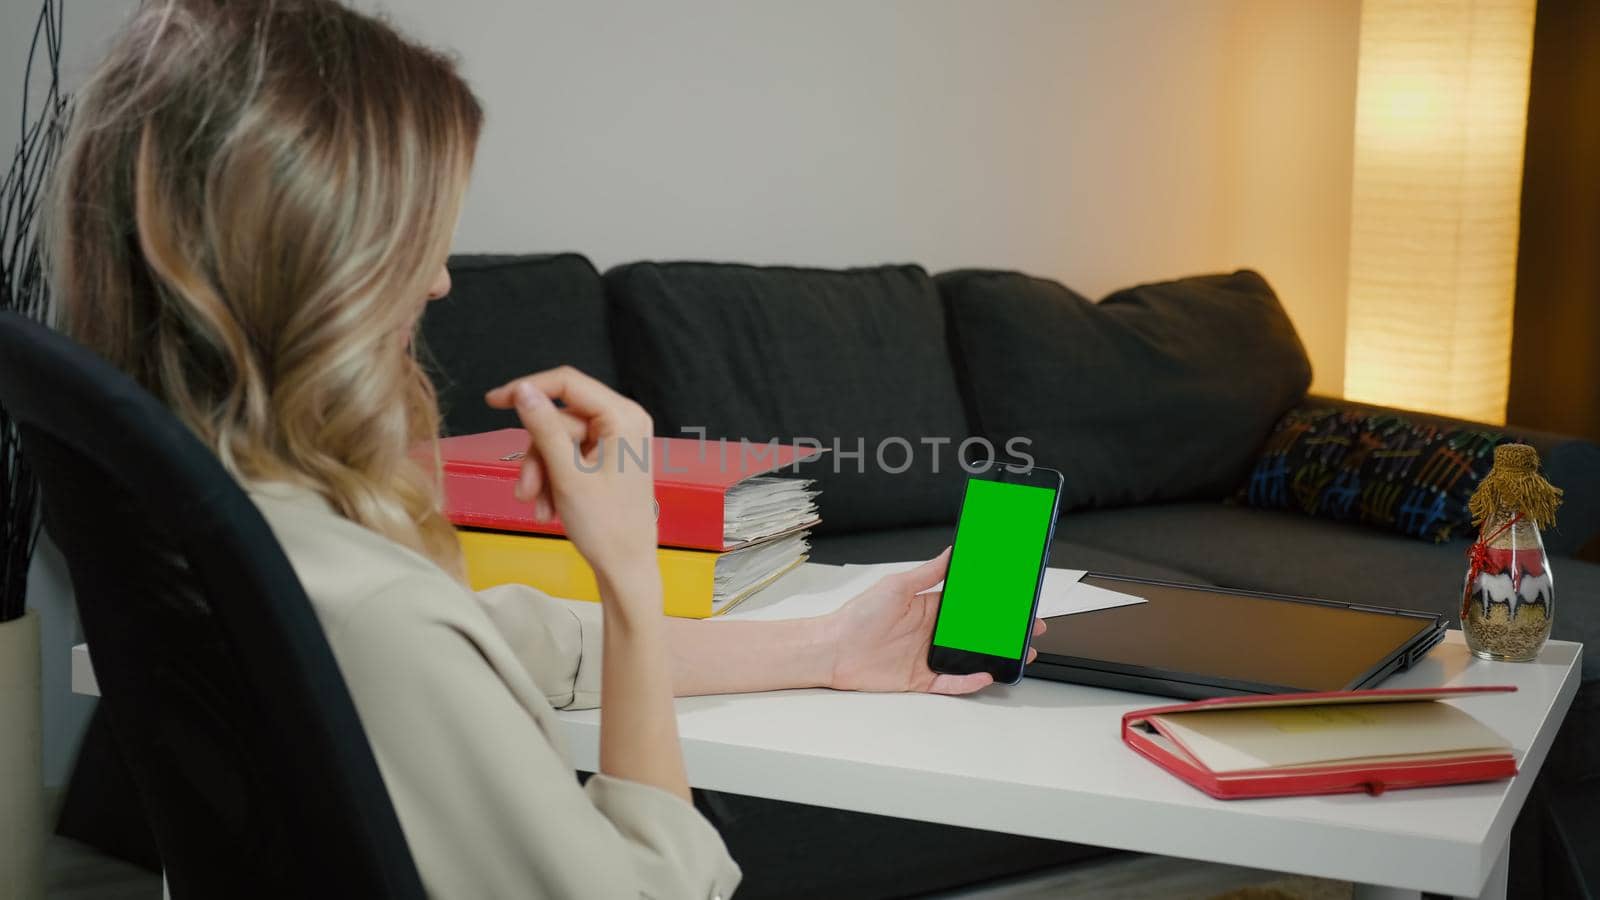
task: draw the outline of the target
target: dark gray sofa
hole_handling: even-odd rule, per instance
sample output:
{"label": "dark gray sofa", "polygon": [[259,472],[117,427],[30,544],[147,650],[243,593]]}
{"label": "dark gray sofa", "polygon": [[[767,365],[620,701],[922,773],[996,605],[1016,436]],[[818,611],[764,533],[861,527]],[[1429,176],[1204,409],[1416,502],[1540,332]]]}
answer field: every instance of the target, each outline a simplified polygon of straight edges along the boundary
{"label": "dark gray sofa", "polygon": [[[702,426],[711,437],[844,439],[847,453],[862,439],[867,471],[820,469],[822,524],[815,537],[813,560],[838,564],[929,557],[949,543],[960,482],[955,448],[965,439],[1029,436],[1037,461],[1063,469],[1069,486],[1052,553],[1052,565],[1434,611],[1454,617],[1465,569],[1466,539],[1435,545],[1402,535],[1230,503],[1274,423],[1296,404],[1355,406],[1339,400],[1305,397],[1310,367],[1281,307],[1259,276],[1247,272],[1133,288],[1093,305],[1059,285],[1008,272],[955,272],[933,278],[917,266],[822,270],[695,263],[633,263],[602,275],[576,253],[545,256],[465,256],[452,259],[453,295],[428,307],[422,333],[450,434],[515,425],[509,414],[482,407],[482,391],[513,377],[557,364],[573,364],[641,401],[663,435]],[[783,879],[750,878],[750,894],[902,895],[977,881],[1086,855],[1093,850],[888,821],[876,825],[925,859],[910,867],[843,859],[850,828],[873,828],[829,811],[717,796],[709,809],[748,868],[783,868]],[[1539,447],[1550,479],[1568,492],[1558,530],[1547,536],[1558,592],[1554,637],[1589,644],[1600,635],[1600,566],[1593,562],[1600,539],[1600,447],[1569,437],[1510,431]],[[1600,785],[1600,653],[1585,656],[1582,687],[1515,835],[1513,894],[1559,894],[1575,876],[1547,798]],[[752,834],[788,827],[832,857],[828,866],[776,858]],[[917,451],[907,472],[874,471],[873,447],[897,434]]]}

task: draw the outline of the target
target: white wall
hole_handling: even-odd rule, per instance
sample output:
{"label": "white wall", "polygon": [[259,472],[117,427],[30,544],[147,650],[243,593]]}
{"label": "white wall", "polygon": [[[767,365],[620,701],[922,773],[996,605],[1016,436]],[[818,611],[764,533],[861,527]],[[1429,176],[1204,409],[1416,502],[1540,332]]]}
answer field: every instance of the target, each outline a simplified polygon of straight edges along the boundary
{"label": "white wall", "polygon": [[[91,698],[73,696],[70,691],[70,645],[81,640],[72,603],[70,583],[63,559],[46,538],[41,539],[29,576],[28,605],[40,614],[43,718],[44,781],[49,788],[63,785],[69,776],[80,736],[95,703]],[[23,83],[27,57],[42,4],[39,0],[0,0],[0,178],[9,166],[20,137]],[[80,82],[104,42],[133,5],[129,2],[66,0],[62,65],[64,85],[68,90]],[[33,87],[34,110],[43,99],[43,62],[36,64]]]}
{"label": "white wall", "polygon": [[[43,3],[39,0],[0,0],[0,171],[9,166],[19,138],[23,83],[28,52]],[[80,82],[97,59],[105,42],[136,3],[131,0],[65,0],[62,52],[63,85],[69,90]],[[43,96],[43,41],[35,68],[32,92],[36,109]]]}
{"label": "white wall", "polygon": [[1343,393],[1358,37],[1360,0],[1244,0],[1236,5],[1231,101],[1228,195],[1232,261],[1262,271],[1274,284],[1304,340],[1314,366],[1313,390],[1337,396]]}
{"label": "white wall", "polygon": [[1251,0],[918,0],[762,2],[615,0],[594,3],[370,0],[419,38],[457,51],[490,116],[457,246],[469,250],[580,250],[602,267],[637,258],[686,258],[841,265],[915,260],[934,270],[959,266],[1013,267],[1060,279],[1093,297],[1135,282],[1242,266],[1257,267],[1277,286],[1312,351],[1319,389],[1337,391],[1342,383],[1344,292],[1359,2]]}
{"label": "white wall", "polygon": [[[637,258],[692,258],[835,265],[915,260],[935,271],[959,265],[1013,267],[1060,279],[1092,297],[1135,282],[1242,266],[1260,269],[1276,286],[1308,345],[1319,391],[1341,391],[1359,0],[765,0],[596,0],[580,4],[556,0],[354,0],[363,8],[384,10],[416,37],[458,53],[490,116],[458,245],[463,250],[580,250],[602,267]],[[22,57],[39,3],[7,0],[0,4],[0,153],[13,147]],[[67,76],[73,84],[132,0],[67,0]]]}

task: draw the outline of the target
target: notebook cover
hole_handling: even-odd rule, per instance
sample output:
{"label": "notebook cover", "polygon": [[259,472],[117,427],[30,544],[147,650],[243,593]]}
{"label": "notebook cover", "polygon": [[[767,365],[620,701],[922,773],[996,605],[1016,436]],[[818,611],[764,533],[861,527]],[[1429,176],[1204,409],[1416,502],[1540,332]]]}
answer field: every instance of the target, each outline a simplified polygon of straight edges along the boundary
{"label": "notebook cover", "polygon": [[1477,686],[1469,687],[1421,689],[1387,689],[1218,698],[1131,711],[1122,716],[1122,739],[1129,747],[1196,788],[1218,799],[1365,792],[1376,795],[1388,790],[1495,780],[1512,777],[1518,770],[1512,753],[1501,751],[1445,759],[1333,764],[1282,769],[1267,769],[1219,775],[1188,755],[1176,753],[1154,740],[1138,727],[1156,715],[1224,709],[1434,700],[1477,694],[1515,692],[1515,686]]}
{"label": "notebook cover", "polygon": [[[655,483],[659,545],[721,552],[754,542],[724,543],[724,500],[728,489],[748,477],[769,473],[821,454],[820,450],[804,446],[653,437],[650,467]],[[558,536],[565,534],[559,519],[535,520],[532,506],[518,501],[512,494],[529,441],[527,432],[517,427],[482,433],[444,438],[438,442],[442,462],[446,515],[455,525]],[[638,465],[630,457],[627,465]]]}

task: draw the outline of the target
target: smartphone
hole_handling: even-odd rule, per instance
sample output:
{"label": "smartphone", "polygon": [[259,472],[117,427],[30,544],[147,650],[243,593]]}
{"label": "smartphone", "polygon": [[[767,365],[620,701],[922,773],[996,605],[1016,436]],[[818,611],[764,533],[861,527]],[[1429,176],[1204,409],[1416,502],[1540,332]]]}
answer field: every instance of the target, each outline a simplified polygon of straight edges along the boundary
{"label": "smartphone", "polygon": [[965,486],[954,542],[928,657],[928,665],[935,673],[962,674],[989,672],[998,683],[1015,684],[1021,679],[1054,529],[1063,479],[1060,472],[1045,467],[995,467],[984,473],[970,476]]}

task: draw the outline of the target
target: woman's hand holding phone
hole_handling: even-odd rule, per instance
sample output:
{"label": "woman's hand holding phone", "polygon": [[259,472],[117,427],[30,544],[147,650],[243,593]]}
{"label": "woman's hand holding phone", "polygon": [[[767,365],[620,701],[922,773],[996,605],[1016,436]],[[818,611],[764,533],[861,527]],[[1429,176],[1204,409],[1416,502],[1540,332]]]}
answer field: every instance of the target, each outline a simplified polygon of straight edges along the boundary
{"label": "woman's hand holding phone", "polygon": [[[935,673],[928,667],[928,650],[942,595],[929,590],[945,577],[951,552],[948,548],[938,556],[909,571],[887,576],[826,618],[834,655],[831,686],[840,690],[928,692],[942,694],[968,694],[993,683],[993,676],[983,672],[960,675]],[[1047,627],[1043,620],[1035,619],[1033,636],[1043,634]],[[1029,650],[1029,663],[1037,653]]]}
{"label": "woman's hand holding phone", "polygon": [[1045,577],[1064,478],[1057,470],[1030,465],[992,467],[983,473],[968,473],[940,605],[931,633],[927,664],[934,673],[961,675],[986,673],[1001,683],[1014,684],[1022,679],[1025,666],[1035,658],[1030,642],[1038,632],[1036,612]]}

